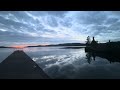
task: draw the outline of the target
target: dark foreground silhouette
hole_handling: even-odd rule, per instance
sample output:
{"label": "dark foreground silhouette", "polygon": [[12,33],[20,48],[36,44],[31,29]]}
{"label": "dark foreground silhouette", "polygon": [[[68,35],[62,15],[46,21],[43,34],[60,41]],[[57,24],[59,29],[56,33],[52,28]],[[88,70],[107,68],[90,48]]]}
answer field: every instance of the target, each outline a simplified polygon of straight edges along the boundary
{"label": "dark foreground silhouette", "polygon": [[16,50],[18,51],[15,51],[2,62],[0,64],[0,79],[49,79],[49,76],[46,74],[45,73],[30,57],[22,51]]}

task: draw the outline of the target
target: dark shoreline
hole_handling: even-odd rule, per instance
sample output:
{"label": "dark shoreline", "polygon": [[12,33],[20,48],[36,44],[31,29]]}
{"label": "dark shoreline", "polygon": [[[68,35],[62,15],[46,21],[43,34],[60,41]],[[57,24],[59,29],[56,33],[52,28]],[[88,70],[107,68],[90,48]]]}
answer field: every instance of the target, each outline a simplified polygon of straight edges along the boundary
{"label": "dark shoreline", "polygon": [[85,48],[87,46],[82,47],[84,46],[66,46],[68,47],[59,48],[62,49],[78,49]]}

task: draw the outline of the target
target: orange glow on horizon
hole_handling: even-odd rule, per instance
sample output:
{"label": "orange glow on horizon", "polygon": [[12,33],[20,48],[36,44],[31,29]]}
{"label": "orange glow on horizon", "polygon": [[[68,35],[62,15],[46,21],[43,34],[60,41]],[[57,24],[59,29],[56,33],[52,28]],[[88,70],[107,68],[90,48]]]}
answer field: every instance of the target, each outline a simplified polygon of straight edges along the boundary
{"label": "orange glow on horizon", "polygon": [[[39,46],[37,45],[39,44],[35,44],[30,45],[32,44],[28,44],[26,45],[18,45],[12,46],[13,48],[20,49],[24,48],[28,46]],[[44,46],[50,45],[48,44],[40,44],[39,45]]]}
{"label": "orange glow on horizon", "polygon": [[25,46],[13,46],[13,48],[20,49],[25,48]]}

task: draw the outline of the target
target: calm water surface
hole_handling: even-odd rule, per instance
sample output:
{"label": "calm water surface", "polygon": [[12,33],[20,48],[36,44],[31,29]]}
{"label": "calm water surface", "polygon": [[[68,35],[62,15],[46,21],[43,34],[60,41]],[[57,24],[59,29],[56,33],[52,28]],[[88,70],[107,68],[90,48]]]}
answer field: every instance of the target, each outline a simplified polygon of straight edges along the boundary
{"label": "calm water surface", "polygon": [[[51,78],[56,79],[117,79],[119,78],[120,80],[120,64],[119,62],[115,62],[109,63],[111,62],[107,59],[96,56],[94,60],[93,56],[92,58],[89,53],[85,53],[84,48],[76,49],[61,49],[61,47],[32,47],[30,48],[25,48],[23,49],[27,54],[28,55],[45,71]],[[16,50],[14,49],[0,48],[0,62],[1,62],[14,51]]]}

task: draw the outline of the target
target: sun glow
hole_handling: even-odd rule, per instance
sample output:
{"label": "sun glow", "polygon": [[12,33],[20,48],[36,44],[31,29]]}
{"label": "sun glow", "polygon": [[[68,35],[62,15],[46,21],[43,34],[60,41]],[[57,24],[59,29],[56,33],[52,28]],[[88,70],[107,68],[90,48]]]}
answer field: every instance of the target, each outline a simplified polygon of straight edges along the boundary
{"label": "sun glow", "polygon": [[28,46],[40,46],[38,45],[42,46],[46,46],[50,44],[27,44],[23,45],[18,45],[10,46],[16,49],[22,49],[27,47]]}
{"label": "sun glow", "polygon": [[13,48],[20,49],[22,49],[26,47],[24,46],[13,46]]}

